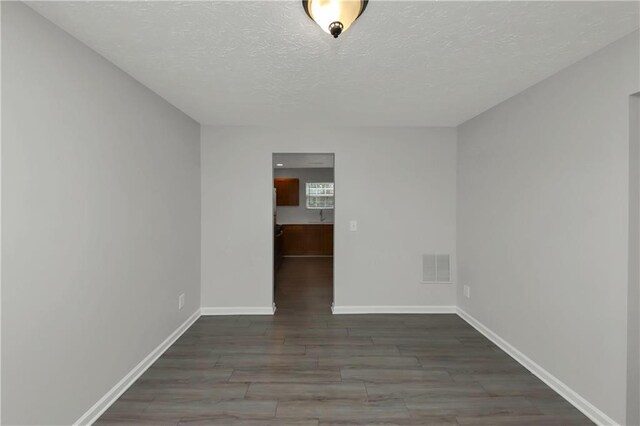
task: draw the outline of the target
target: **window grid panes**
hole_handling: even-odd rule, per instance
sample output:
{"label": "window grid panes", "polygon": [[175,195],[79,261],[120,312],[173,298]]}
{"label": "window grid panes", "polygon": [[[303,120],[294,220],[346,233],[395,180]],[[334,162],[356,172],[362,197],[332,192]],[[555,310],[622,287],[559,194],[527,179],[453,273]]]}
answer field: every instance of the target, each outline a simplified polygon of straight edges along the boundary
{"label": "window grid panes", "polygon": [[309,209],[334,209],[334,183],[306,183],[306,207]]}

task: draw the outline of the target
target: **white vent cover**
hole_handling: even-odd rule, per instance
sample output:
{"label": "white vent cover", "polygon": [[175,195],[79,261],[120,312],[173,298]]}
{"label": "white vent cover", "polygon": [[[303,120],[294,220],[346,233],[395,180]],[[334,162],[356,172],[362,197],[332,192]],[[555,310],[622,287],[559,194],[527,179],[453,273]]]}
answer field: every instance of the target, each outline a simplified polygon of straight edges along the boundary
{"label": "white vent cover", "polygon": [[450,261],[450,254],[423,254],[423,275],[422,280],[423,282],[444,283],[451,282]]}

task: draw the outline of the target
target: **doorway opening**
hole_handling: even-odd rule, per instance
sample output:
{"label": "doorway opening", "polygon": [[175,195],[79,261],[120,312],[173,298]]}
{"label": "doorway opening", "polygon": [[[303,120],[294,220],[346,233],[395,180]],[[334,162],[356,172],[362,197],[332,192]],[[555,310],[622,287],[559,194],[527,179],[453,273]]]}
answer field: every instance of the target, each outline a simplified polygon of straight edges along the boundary
{"label": "doorway opening", "polygon": [[273,300],[277,315],[290,314],[330,314],[334,295],[333,277],[334,263],[334,219],[335,203],[334,154],[304,153],[275,153],[272,158],[273,178]]}
{"label": "doorway opening", "polygon": [[629,200],[629,248],[628,272],[627,341],[627,424],[640,424],[640,407],[637,403],[640,399],[640,92],[631,96],[629,100]]}

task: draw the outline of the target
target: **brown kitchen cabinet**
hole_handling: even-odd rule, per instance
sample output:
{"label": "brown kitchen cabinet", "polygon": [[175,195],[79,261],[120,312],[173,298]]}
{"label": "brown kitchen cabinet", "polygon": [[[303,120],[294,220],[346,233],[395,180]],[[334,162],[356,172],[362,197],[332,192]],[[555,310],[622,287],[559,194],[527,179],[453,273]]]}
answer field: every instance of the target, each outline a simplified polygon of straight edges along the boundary
{"label": "brown kitchen cabinet", "polygon": [[284,256],[329,256],[333,255],[333,224],[293,224],[289,225],[283,225],[283,241],[282,252]]}
{"label": "brown kitchen cabinet", "polygon": [[299,179],[295,178],[274,178],[274,186],[276,190],[276,206],[299,206]]}

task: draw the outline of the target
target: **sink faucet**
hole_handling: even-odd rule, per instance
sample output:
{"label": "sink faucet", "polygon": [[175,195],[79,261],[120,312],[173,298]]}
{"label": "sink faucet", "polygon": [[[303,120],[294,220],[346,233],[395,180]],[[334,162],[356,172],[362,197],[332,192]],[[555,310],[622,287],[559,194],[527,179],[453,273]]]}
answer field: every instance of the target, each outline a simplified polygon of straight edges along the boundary
{"label": "sink faucet", "polygon": [[324,222],[323,209],[320,209],[319,213],[320,215],[320,222]]}

